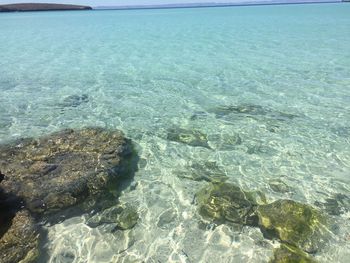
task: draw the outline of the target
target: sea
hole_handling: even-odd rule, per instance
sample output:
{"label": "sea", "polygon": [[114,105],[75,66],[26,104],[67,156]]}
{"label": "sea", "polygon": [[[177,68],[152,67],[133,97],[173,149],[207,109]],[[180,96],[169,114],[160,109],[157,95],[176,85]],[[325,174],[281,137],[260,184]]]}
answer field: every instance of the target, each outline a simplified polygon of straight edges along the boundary
{"label": "sea", "polygon": [[[224,224],[203,226],[195,199],[196,192],[207,185],[211,175],[220,172],[232,183],[246,190],[263,192],[270,202],[280,199],[289,199],[310,205],[326,212],[329,200],[342,196],[341,213],[329,215],[337,227],[327,245],[313,256],[319,262],[349,262],[350,252],[350,4],[344,3],[331,4],[279,5],[210,8],[4,13],[0,14],[0,144],[24,137],[37,137],[67,128],[76,129],[93,126],[120,130],[133,141],[139,157],[138,169],[133,178],[132,186],[121,192],[118,202],[138,209],[139,221],[131,230],[113,231],[108,223],[93,228],[86,224],[89,213],[66,218],[54,224],[41,223],[47,238],[41,245],[41,262],[253,262],[269,262],[279,241],[265,239],[259,228],[244,226],[239,228]],[[169,139],[169,131],[200,134],[206,141],[206,147]],[[284,184],[288,191],[278,191],[275,182]]]}

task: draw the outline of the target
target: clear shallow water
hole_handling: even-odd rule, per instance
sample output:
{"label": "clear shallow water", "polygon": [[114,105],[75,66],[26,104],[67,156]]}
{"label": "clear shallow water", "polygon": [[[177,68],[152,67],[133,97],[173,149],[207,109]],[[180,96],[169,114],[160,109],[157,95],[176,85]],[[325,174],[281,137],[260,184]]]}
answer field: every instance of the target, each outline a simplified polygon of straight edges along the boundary
{"label": "clear shallow water", "polygon": [[[49,262],[242,262],[268,262],[277,243],[263,238],[258,229],[248,227],[239,230],[223,225],[211,230],[201,229],[196,206],[193,202],[195,192],[208,183],[183,178],[193,164],[201,166],[213,161],[229,177],[228,181],[250,190],[258,189],[263,191],[271,201],[281,198],[291,198],[311,205],[339,193],[350,195],[350,5],[344,4],[311,5],[188,9],[123,11],[25,13],[0,15],[0,141],[4,142],[19,137],[37,136],[68,127],[98,126],[120,129],[137,144],[140,157],[140,168],[135,176],[136,190],[125,190],[120,198],[121,202],[138,207],[140,219],[136,227],[129,231],[110,233],[110,224],[90,229],[85,223],[87,215],[72,218],[53,226],[44,226],[48,231],[48,241],[45,247]],[[350,226],[349,213],[333,217],[339,229],[327,247],[315,256],[321,262],[346,262],[350,255]],[[210,148],[194,147],[167,140],[167,130],[175,127],[207,133]],[[216,107],[245,104],[264,109],[257,115],[232,114],[219,116],[214,114]],[[280,178],[294,190],[284,194],[275,192],[268,183],[275,178]],[[68,104],[66,98],[71,95],[88,96],[79,103]],[[238,135],[242,143],[220,147]]]}

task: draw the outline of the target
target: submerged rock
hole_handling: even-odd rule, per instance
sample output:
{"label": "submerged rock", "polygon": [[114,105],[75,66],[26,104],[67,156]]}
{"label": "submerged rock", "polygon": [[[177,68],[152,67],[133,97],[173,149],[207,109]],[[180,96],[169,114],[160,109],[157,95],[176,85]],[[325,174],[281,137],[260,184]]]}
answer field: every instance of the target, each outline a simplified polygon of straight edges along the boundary
{"label": "submerged rock", "polygon": [[238,146],[242,144],[242,140],[239,134],[235,133],[235,134],[222,133],[224,134],[219,134],[211,135],[210,134],[209,139],[214,148],[221,151],[231,151],[235,149]]}
{"label": "submerged rock", "polygon": [[208,143],[207,135],[197,130],[188,130],[180,128],[175,128],[177,129],[169,129],[167,135],[167,140],[181,143],[186,144],[190,146],[197,147],[202,147],[206,148],[211,149]]}
{"label": "submerged rock", "polygon": [[199,191],[196,196],[199,208],[199,213],[205,218],[213,221],[216,223],[223,223],[227,221],[230,222],[243,225],[255,225],[257,222],[254,214],[258,203],[266,203],[265,197],[262,194],[249,192],[244,191],[239,187],[229,183],[213,183]]}
{"label": "submerged rock", "polygon": [[291,187],[290,187],[284,182],[280,179],[271,179],[273,180],[269,180],[269,185],[271,189],[275,192],[283,193],[287,193],[292,191]]}
{"label": "submerged rock", "polygon": [[215,109],[211,110],[218,118],[223,117],[230,114],[236,114],[255,115],[266,115],[268,111],[263,107],[259,105],[247,104],[244,104],[240,105],[236,105],[238,106],[232,105],[224,106],[220,106]]}
{"label": "submerged rock", "polygon": [[254,155],[252,154],[260,155],[264,155],[271,156],[276,154],[277,152],[277,150],[271,147],[263,145],[261,143],[257,144],[248,146],[247,150],[247,154]]}
{"label": "submerged rock", "polygon": [[12,219],[10,225],[6,232],[0,238],[0,263],[24,262],[22,263],[30,262],[34,262],[39,254],[38,249],[39,236],[32,217],[31,217],[29,212],[26,210],[20,210]]}
{"label": "submerged rock", "polygon": [[295,247],[285,244],[280,244],[282,245],[278,248],[274,250],[274,255],[273,259],[268,262],[270,263],[315,263],[316,261],[311,258],[308,254],[301,250]]}
{"label": "submerged rock", "polygon": [[124,230],[133,228],[137,223],[139,217],[137,211],[134,207],[127,207],[117,206],[105,210],[93,216],[87,220],[86,224],[90,226],[91,227],[95,227],[99,226],[103,224],[116,224],[116,229],[119,229]]}
{"label": "submerged rock", "polygon": [[117,207],[112,207],[104,210],[94,215],[87,220],[86,224],[91,227],[97,227],[103,224],[116,224],[118,216],[123,210],[123,208],[119,206],[115,206]]}
{"label": "submerged rock", "polygon": [[200,163],[195,163],[187,167],[186,171],[181,171],[178,175],[178,177],[196,181],[218,182],[223,182],[227,180],[227,176],[226,175],[219,167],[216,162],[212,161],[206,161],[208,162]]}
{"label": "submerged rock", "polygon": [[123,230],[131,229],[132,228],[137,224],[139,217],[137,212],[135,208],[131,207],[128,207],[124,209],[123,210],[119,215],[117,219],[117,228]]}
{"label": "submerged rock", "polygon": [[328,223],[327,218],[320,212],[313,207],[290,200],[279,200],[270,204],[258,206],[256,211],[259,219],[259,226],[263,233],[268,238],[278,238],[283,242],[299,248],[309,253],[315,253],[322,245],[326,240],[330,230],[327,229]]}
{"label": "submerged rock", "polygon": [[315,202],[315,205],[321,208],[326,212],[331,215],[340,215],[349,211],[350,209],[350,199],[347,195],[341,194],[336,194],[331,198],[326,198],[324,202],[318,201]]}
{"label": "submerged rock", "polygon": [[178,215],[177,211],[173,209],[168,209],[161,214],[158,219],[157,226],[160,228],[166,228],[170,225],[175,223],[177,219]]}
{"label": "submerged rock", "polygon": [[265,116],[269,118],[274,119],[281,121],[290,120],[295,118],[299,116],[296,115],[287,113],[279,111],[274,110],[267,107],[264,107],[260,105],[248,104],[242,104],[240,105],[234,105],[220,106],[216,108],[211,110],[210,112],[214,113],[217,118],[225,118],[230,115],[233,116],[233,115],[240,116],[244,117]]}
{"label": "submerged rock", "polygon": [[207,118],[208,114],[207,112],[203,111],[197,111],[192,114],[194,115],[191,115],[190,120],[195,121],[193,120],[198,120]]}
{"label": "submerged rock", "polygon": [[130,140],[126,139],[120,131],[109,131],[98,128],[87,128],[80,130],[66,130],[36,139],[23,139],[10,144],[0,146],[0,171],[4,178],[0,185],[4,190],[6,194],[14,195],[24,200],[28,209],[36,213],[52,212],[78,203],[90,197],[102,193],[121,176],[130,173],[130,162],[132,158],[132,146]]}
{"label": "submerged rock", "polygon": [[80,105],[89,101],[89,98],[87,94],[83,94],[81,95],[71,95],[65,98],[64,99],[60,104],[59,102],[59,106],[64,107],[77,107]]}

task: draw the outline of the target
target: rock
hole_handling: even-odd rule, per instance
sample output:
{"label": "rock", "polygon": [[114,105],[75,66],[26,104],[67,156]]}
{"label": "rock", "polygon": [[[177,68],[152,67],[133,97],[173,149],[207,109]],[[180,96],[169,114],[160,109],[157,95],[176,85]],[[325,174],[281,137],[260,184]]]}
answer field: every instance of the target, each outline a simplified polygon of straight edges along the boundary
{"label": "rock", "polygon": [[159,217],[157,224],[158,227],[161,228],[165,228],[171,224],[172,224],[175,222],[176,222],[178,215],[176,211],[177,210],[171,209],[167,209],[169,210],[164,211]]}
{"label": "rock", "polygon": [[247,154],[251,154],[250,155],[254,154],[259,155],[263,155],[272,156],[276,154],[277,152],[274,148],[267,146],[263,145],[260,143],[257,144],[248,146],[247,150]]}
{"label": "rock", "polygon": [[302,263],[315,263],[316,261],[311,258],[308,254],[301,250],[295,247],[285,244],[280,244],[282,245],[278,248],[274,250],[274,258],[268,262],[271,263],[297,263],[295,262]]}
{"label": "rock", "polygon": [[238,133],[233,133],[235,134],[222,133],[224,134],[220,134],[210,135],[208,138],[211,143],[214,147],[216,149],[222,151],[230,151],[234,150],[237,146],[242,144],[242,140]]}
{"label": "rock", "polygon": [[197,111],[192,114],[194,115],[191,115],[190,120],[194,121],[195,120],[199,120],[204,119],[208,117],[208,113],[204,111]]}
{"label": "rock", "polygon": [[259,226],[265,237],[270,238],[278,238],[283,242],[300,248],[309,253],[314,253],[320,248],[327,239],[329,232],[327,228],[328,224],[329,224],[327,218],[320,212],[313,207],[290,200],[279,200],[270,204],[258,206],[256,210],[259,220]]}
{"label": "rock", "polygon": [[346,213],[350,210],[350,199],[347,195],[341,194],[336,194],[331,198],[326,198],[324,202],[316,201],[315,204],[316,206],[321,208],[327,212],[328,214],[337,216]]}
{"label": "rock", "polygon": [[[198,192],[196,196],[199,208],[199,213],[205,218],[220,224],[228,221],[234,223],[244,225],[253,225],[257,224],[255,215],[254,214],[259,201],[255,198],[253,193],[244,191],[240,188],[230,183],[212,183],[207,186]],[[264,197],[260,199],[266,201]],[[260,196],[260,193],[255,195]]]}
{"label": "rock", "polygon": [[252,104],[242,104],[240,105],[230,105],[220,106],[214,109],[210,110],[210,112],[214,113],[217,118],[226,118],[230,116],[245,117],[266,117],[270,119],[275,119],[281,121],[290,120],[299,116],[271,109],[270,108]]}
{"label": "rock", "polygon": [[196,181],[218,182],[223,182],[227,180],[227,176],[226,175],[219,167],[216,162],[210,161],[206,161],[208,162],[200,163],[193,163],[192,165],[188,166],[186,170],[185,171],[181,171],[178,175],[178,177],[183,178],[184,178]]}
{"label": "rock", "polygon": [[123,230],[131,229],[132,228],[136,225],[139,218],[138,214],[135,208],[131,207],[128,207],[124,209],[118,217],[117,222],[117,228]]}
{"label": "rock", "polygon": [[110,131],[97,128],[87,128],[80,130],[66,130],[36,139],[23,139],[10,144],[0,146],[0,171],[4,178],[0,185],[8,195],[14,195],[24,200],[28,209],[36,213],[44,213],[53,212],[60,209],[77,204],[90,197],[99,195],[108,189],[110,185],[115,185],[121,176],[125,176],[132,172],[131,164],[133,155],[132,143],[119,131]]}
{"label": "rock", "polygon": [[280,179],[271,179],[273,180],[269,180],[269,185],[270,187],[274,192],[285,193],[291,192],[292,190],[289,186]]}
{"label": "rock", "polygon": [[102,212],[95,215],[88,219],[86,224],[90,226],[91,227],[95,227],[99,226],[103,224],[116,224],[116,229],[125,230],[133,228],[137,223],[139,217],[138,216],[137,210],[134,208],[129,206],[129,207],[116,206],[111,208],[110,208],[103,211]]}
{"label": "rock", "polygon": [[115,206],[104,210],[94,215],[87,220],[86,224],[91,227],[95,227],[99,226],[103,224],[116,224],[119,215],[123,210],[123,208],[119,206]]}
{"label": "rock", "polygon": [[177,129],[169,129],[167,135],[167,140],[181,143],[186,144],[190,146],[197,147],[202,147],[206,148],[211,149],[208,143],[207,135],[197,130],[188,130],[180,128],[175,128]]}
{"label": "rock", "polygon": [[232,105],[224,106],[220,106],[215,109],[211,111],[217,116],[215,117],[220,118],[230,114],[236,114],[255,115],[266,115],[268,111],[263,107],[259,105],[247,104],[244,104],[240,105],[236,105],[238,106]]}
{"label": "rock", "polygon": [[60,103],[59,104],[60,107],[77,107],[80,105],[89,101],[89,98],[87,94],[83,94],[81,95],[71,95],[67,97]]}
{"label": "rock", "polygon": [[0,239],[0,263],[5,263],[20,262],[25,263],[30,262],[34,262],[39,254],[38,249],[39,236],[35,226],[34,221],[30,214],[27,210],[22,210],[17,212],[13,219],[11,220],[11,224],[6,233],[3,234]]}

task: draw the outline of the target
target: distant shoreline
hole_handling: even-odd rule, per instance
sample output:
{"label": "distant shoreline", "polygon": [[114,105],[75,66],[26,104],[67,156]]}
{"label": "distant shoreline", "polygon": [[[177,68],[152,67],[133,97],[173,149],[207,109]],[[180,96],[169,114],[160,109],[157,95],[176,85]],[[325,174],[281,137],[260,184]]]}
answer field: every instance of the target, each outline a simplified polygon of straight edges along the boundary
{"label": "distant shoreline", "polygon": [[268,5],[266,6],[277,5],[287,5],[310,4],[324,4],[341,3],[344,1],[338,0],[333,0],[335,1],[329,0],[331,1],[311,1],[289,2],[266,2],[258,3],[254,2],[240,3],[205,3],[183,4],[179,4],[157,5],[150,5],[128,6],[101,6],[93,7],[93,10],[134,10],[157,9],[174,9],[197,8],[203,8],[218,7],[253,6],[261,6]]}
{"label": "distant shoreline", "polygon": [[275,1],[257,2],[235,3],[201,3],[175,4],[151,5],[144,5],[122,6],[99,6],[93,7],[80,5],[64,4],[35,3],[22,3],[8,4],[0,5],[0,12],[19,12],[54,11],[84,11],[91,10],[95,11],[116,10],[137,10],[160,9],[177,9],[200,8],[228,7],[257,6],[286,5],[313,4],[328,4],[348,2],[344,0],[333,0],[325,1],[319,0],[321,1],[299,1],[293,2]]}
{"label": "distant shoreline", "polygon": [[73,11],[84,10],[92,10],[92,7],[88,6],[79,5],[61,4],[38,3],[37,3],[19,3],[15,4],[10,4],[0,5],[0,12],[22,12],[43,11]]}

